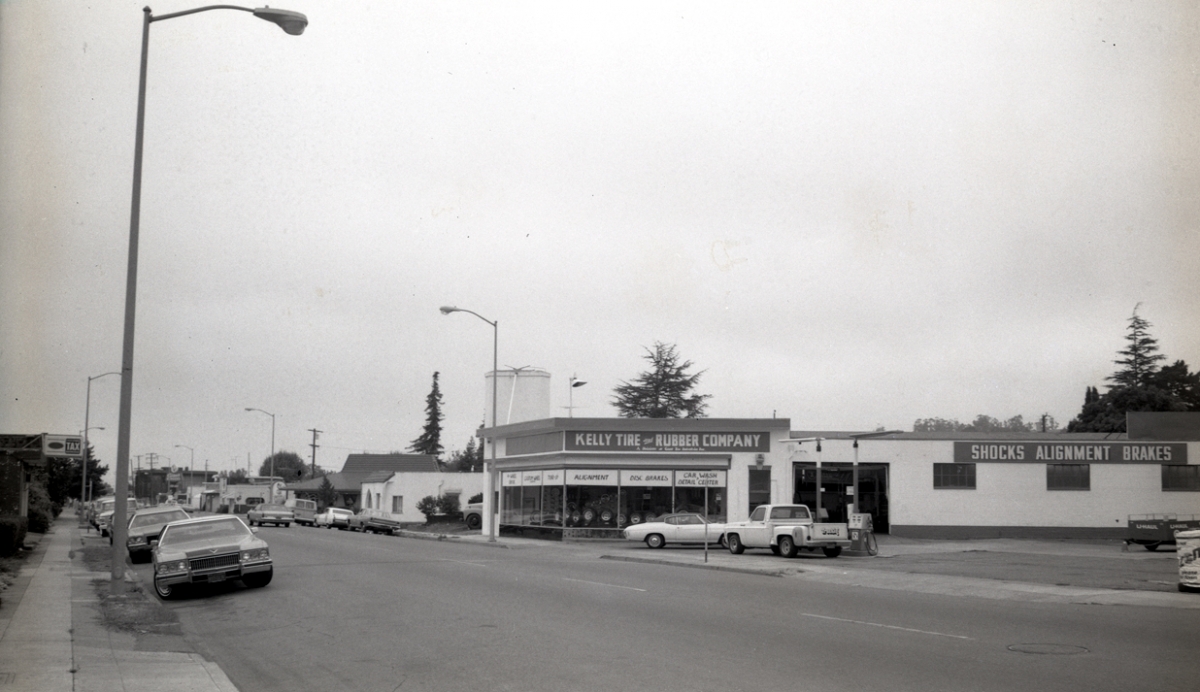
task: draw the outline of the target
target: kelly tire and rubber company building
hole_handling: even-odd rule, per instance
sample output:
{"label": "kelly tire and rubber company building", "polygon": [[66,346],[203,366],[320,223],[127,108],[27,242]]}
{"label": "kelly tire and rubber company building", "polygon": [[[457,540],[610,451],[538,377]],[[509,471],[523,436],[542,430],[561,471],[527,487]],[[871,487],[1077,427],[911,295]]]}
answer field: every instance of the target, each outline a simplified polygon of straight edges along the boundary
{"label": "kelly tire and rubber company building", "polygon": [[1019,537],[1066,538],[1124,538],[1132,515],[1200,516],[1199,414],[1139,414],[1141,423],[1169,416],[1172,426],[1135,425],[1131,414],[1130,434],[1054,433],[942,433],[795,431],[789,419],[686,419],[542,418],[479,430],[481,437],[495,440],[498,530],[554,539],[617,538],[623,527],[682,511],[705,513],[714,521],[741,521],[759,504],[804,503],[826,521],[846,522],[851,513],[870,513],[876,531],[907,537],[950,538]]}

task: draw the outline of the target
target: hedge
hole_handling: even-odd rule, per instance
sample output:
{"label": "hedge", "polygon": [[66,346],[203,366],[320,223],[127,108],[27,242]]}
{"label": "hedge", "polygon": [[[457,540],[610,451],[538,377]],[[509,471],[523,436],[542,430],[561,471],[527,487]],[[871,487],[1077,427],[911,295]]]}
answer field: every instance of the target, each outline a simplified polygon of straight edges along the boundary
{"label": "hedge", "polygon": [[24,517],[0,517],[0,557],[6,557],[14,553],[23,546],[28,529],[28,520]]}

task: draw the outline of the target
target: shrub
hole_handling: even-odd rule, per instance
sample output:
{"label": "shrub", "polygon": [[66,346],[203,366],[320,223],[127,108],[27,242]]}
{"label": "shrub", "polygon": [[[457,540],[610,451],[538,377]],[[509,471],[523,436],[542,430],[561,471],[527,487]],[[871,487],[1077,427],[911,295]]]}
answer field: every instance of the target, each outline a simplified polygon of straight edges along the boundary
{"label": "shrub", "polygon": [[35,533],[46,533],[52,525],[54,514],[52,504],[45,487],[38,483],[31,483],[28,487],[28,530]]}
{"label": "shrub", "polygon": [[0,557],[6,557],[14,553],[23,546],[27,531],[28,521],[25,517],[0,517]]}
{"label": "shrub", "polygon": [[479,503],[483,501],[483,493],[477,493],[470,497],[467,504]]}
{"label": "shrub", "polygon": [[440,513],[449,516],[458,515],[460,511],[458,497],[457,495],[450,495],[446,494],[437,499],[437,508]]}
{"label": "shrub", "polygon": [[416,508],[425,516],[427,524],[431,521],[433,516],[438,513],[438,507],[439,503],[438,499],[433,496],[426,496],[419,501]]}

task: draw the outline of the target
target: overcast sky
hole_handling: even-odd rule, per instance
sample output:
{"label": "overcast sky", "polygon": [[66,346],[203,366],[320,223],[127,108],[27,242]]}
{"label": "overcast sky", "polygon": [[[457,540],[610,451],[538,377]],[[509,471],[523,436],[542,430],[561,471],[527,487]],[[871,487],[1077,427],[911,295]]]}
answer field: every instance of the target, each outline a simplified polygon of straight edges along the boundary
{"label": "overcast sky", "polygon": [[[245,407],[276,413],[276,446],[309,457],[310,428],[322,429],[317,463],[337,471],[349,452],[404,450],[420,433],[432,375],[441,372],[445,447],[460,450],[484,417],[484,373],[491,367],[492,329],[469,314],[441,315],[438,306],[457,305],[498,321],[500,366],[535,366],[551,373],[552,414],[565,416],[571,375],[588,383],[574,391],[575,416],[613,417],[612,389],[645,369],[645,347],[670,342],[700,370],[712,417],[789,417],[794,429],[911,429],[914,419],[1053,414],[1063,425],[1079,411],[1087,385],[1104,385],[1136,304],[1167,356],[1200,368],[1200,121],[1200,7],[1193,2],[533,3],[287,1],[311,21],[299,38],[242,12],[216,11],[154,23],[151,31],[130,454],[158,453],[176,465],[216,468],[256,466],[270,451],[271,419]],[[142,1],[9,0],[0,6],[0,429],[9,433],[77,433],[84,425],[87,377],[120,369]],[[91,440],[104,463],[115,463],[119,377],[92,382]],[[163,0],[151,5],[161,15],[204,4]]]}

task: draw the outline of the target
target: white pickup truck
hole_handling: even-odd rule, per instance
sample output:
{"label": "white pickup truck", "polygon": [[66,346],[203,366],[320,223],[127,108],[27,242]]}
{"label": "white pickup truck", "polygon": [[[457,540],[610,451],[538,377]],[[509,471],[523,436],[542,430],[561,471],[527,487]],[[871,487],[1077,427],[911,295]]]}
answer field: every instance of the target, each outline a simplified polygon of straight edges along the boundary
{"label": "white pickup truck", "polygon": [[812,551],[820,548],[827,557],[837,557],[845,547],[850,547],[848,525],[844,523],[814,523],[810,509],[804,505],[761,505],[756,507],[747,521],[726,524],[722,537],[731,553],[740,555],[747,548],[769,548],[774,554],[792,558],[802,549]]}

